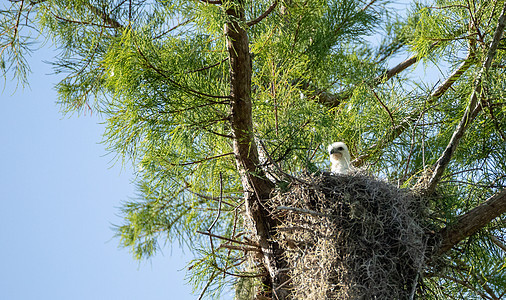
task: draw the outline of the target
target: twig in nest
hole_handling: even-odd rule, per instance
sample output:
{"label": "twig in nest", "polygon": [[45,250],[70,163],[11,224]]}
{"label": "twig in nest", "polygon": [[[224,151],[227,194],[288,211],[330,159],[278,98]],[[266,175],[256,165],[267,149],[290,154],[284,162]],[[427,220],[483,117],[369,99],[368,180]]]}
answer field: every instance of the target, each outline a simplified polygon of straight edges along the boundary
{"label": "twig in nest", "polygon": [[331,215],[329,215],[323,214],[312,210],[299,208],[284,206],[279,206],[275,209],[280,210],[286,210],[293,211],[301,213],[309,214],[313,215],[327,217]]}

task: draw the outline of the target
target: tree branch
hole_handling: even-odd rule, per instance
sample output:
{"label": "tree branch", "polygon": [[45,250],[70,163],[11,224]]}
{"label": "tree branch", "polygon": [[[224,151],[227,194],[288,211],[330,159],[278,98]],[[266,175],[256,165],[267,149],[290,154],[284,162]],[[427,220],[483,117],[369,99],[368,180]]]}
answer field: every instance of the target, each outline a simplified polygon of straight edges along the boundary
{"label": "tree branch", "polygon": [[492,236],[490,237],[493,243],[500,248],[505,252],[506,252],[506,245],[500,240],[496,237],[494,236]]}
{"label": "tree branch", "polygon": [[199,0],[202,2],[209,4],[221,5],[222,3],[222,1],[218,0]]}
{"label": "tree branch", "polygon": [[396,75],[400,73],[411,66],[419,61],[419,57],[417,55],[413,55],[404,61],[400,63],[394,67],[390,69],[382,75],[376,78],[377,83],[383,83],[387,81]]}
{"label": "tree branch", "polygon": [[[384,83],[393,77],[397,75],[411,66],[416,63],[420,60],[420,56],[419,58],[416,54],[410,57],[387,71],[382,75],[381,75],[374,80],[378,84]],[[438,42],[434,42],[430,47],[430,49],[434,49],[438,44]]]}
{"label": "tree branch", "polygon": [[247,26],[250,27],[255,25],[261,21],[266,17],[274,10],[278,3],[278,0],[275,0],[269,8],[263,13],[258,17],[251,21],[247,22]]}
{"label": "tree branch", "polygon": [[420,113],[424,112],[420,110],[416,110],[407,117],[397,125],[395,127],[391,127],[390,131],[386,134],[376,143],[369,147],[364,151],[362,151],[366,154],[362,154],[352,161],[352,166],[359,167],[363,165],[367,159],[375,153],[379,151],[402,134],[406,128],[408,128],[411,124],[417,120]]}
{"label": "tree branch", "polygon": [[389,116],[390,120],[392,124],[392,126],[395,126],[395,121],[391,112],[389,108],[382,102],[380,97],[379,97],[374,89],[374,88],[371,87],[371,90],[373,94],[378,101],[384,109],[385,109]]}
{"label": "tree branch", "polygon": [[247,246],[255,247],[259,247],[260,246],[253,243],[248,243],[237,240],[214,234],[207,232],[201,231],[197,231],[197,233],[224,240],[230,242]]}
{"label": "tree branch", "polygon": [[467,107],[461,120],[453,134],[446,148],[434,166],[434,171],[432,176],[428,183],[426,190],[430,193],[434,191],[441,178],[444,171],[450,162],[453,155],[459,143],[465,132],[481,110],[479,100],[482,90],[482,84],[483,76],[486,74],[490,67],[506,25],[506,2],[499,18],[497,26],[485,60],[475,82],[475,87],[471,95],[469,104]]}
{"label": "tree branch", "polygon": [[224,59],[223,59],[220,61],[211,65],[206,66],[198,69],[192,70],[190,70],[183,73],[185,74],[189,74],[199,72],[210,69],[219,65],[223,63],[229,59],[228,57]]}
{"label": "tree branch", "polygon": [[203,162],[219,158],[235,154],[232,152],[229,153],[227,153],[209,157],[204,158],[199,160],[182,163],[172,163],[162,158],[165,162],[173,166],[187,166],[197,164],[199,164]]}
{"label": "tree branch", "polygon": [[13,40],[14,40],[18,37],[18,33],[19,29],[20,20],[23,10],[24,1],[21,1],[18,13],[16,17],[16,22],[14,28]]}
{"label": "tree branch", "polygon": [[506,212],[506,188],[500,192],[486,200],[486,201],[458,218],[456,222],[442,229],[438,234],[440,238],[440,245],[436,251],[436,255],[440,255],[448,251],[461,241],[475,233],[494,219]]}
{"label": "tree branch", "polygon": [[246,252],[261,252],[260,248],[256,247],[239,246],[226,244],[222,244],[217,248],[224,248],[232,250],[238,250]]}
{"label": "tree branch", "polygon": [[92,12],[103,20],[103,22],[107,24],[113,28],[118,29],[124,28],[123,27],[123,25],[122,25],[116,20],[112,18],[107,14],[106,13],[95,6],[91,4],[89,4],[87,5]]}
{"label": "tree branch", "polygon": [[[380,75],[373,80],[375,86],[384,83],[408,68],[418,62],[420,58],[416,54],[407,59],[383,73],[384,74]],[[318,102],[326,105],[330,108],[337,107],[341,102],[346,100],[351,97],[352,94],[355,87],[352,87],[337,94],[331,94],[324,91],[317,90],[316,94],[318,95]],[[437,46],[437,42],[431,45],[431,49]]]}
{"label": "tree branch", "polygon": [[[409,128],[413,122],[416,122],[421,114],[425,113],[425,108],[415,110],[411,113],[396,126],[391,128],[389,132],[385,135],[376,143],[364,150],[362,155],[358,156],[352,163],[354,166],[358,167],[362,166],[369,157],[378,151],[379,151],[402,134],[406,128]],[[474,62],[474,58],[469,53],[466,59],[443,83],[441,83],[432,93],[425,105],[426,107],[434,104],[438,98],[442,96],[465,72]]]}
{"label": "tree branch", "polygon": [[160,38],[174,30],[182,26],[184,26],[193,21],[196,18],[191,18],[181,22],[180,22],[176,25],[161,33],[154,37],[155,40]]}
{"label": "tree branch", "polygon": [[442,274],[443,275],[439,275],[439,277],[452,281],[475,292],[480,295],[483,299],[487,299],[486,295],[482,292],[476,289],[476,287],[471,284],[467,281],[462,280],[457,278]]}
{"label": "tree branch", "polygon": [[474,64],[474,54],[469,51],[466,58],[456,70],[442,83],[432,92],[430,96],[434,98],[438,98],[444,94],[453,84],[455,82],[465,73],[470,66]]}
{"label": "tree branch", "polygon": [[166,72],[164,70],[160,69],[152,64],[150,61],[144,54],[138,46],[136,46],[136,49],[139,54],[143,60],[146,64],[146,66],[150,68],[164,78],[171,84],[179,88],[183,91],[192,96],[197,97],[221,99],[228,99],[229,97],[230,96],[213,95],[197,91],[192,89],[177,82],[168,76]]}
{"label": "tree branch", "polygon": [[108,25],[104,25],[91,22],[81,21],[64,18],[58,15],[53,12],[50,12],[56,19],[64,22],[77,24],[82,25],[88,25],[92,26],[108,28],[112,28],[114,29],[115,27]]}

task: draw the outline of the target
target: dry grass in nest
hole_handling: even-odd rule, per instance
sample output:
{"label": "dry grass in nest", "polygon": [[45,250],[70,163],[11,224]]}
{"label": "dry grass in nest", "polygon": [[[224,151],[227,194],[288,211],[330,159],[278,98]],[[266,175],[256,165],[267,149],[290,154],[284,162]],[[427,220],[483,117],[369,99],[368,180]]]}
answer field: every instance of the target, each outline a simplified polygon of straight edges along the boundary
{"label": "dry grass in nest", "polygon": [[419,274],[424,264],[425,236],[421,221],[423,208],[420,199],[410,193],[387,183],[362,174],[338,175],[321,174],[314,176],[308,176],[299,181],[293,182],[288,192],[280,193],[271,200],[276,217],[283,223],[277,229],[277,239],[284,251],[290,270],[288,275],[291,279],[292,299],[408,299],[413,297]]}

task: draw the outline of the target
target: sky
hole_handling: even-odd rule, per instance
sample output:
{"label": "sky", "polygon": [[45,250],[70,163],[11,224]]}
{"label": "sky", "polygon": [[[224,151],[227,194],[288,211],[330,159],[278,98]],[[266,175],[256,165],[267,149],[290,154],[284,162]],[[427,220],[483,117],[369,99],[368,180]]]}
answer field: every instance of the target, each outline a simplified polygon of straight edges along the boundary
{"label": "sky", "polygon": [[58,80],[52,73],[51,67],[41,60],[50,60],[52,53],[46,48],[34,53],[29,59],[32,70],[29,80],[29,87],[16,87],[16,81],[0,81],[0,160],[2,168],[0,178],[0,300],[119,299],[197,299],[199,295],[191,295],[192,288],[184,280],[186,263],[192,258],[188,252],[182,253],[177,245],[168,246],[152,260],[140,262],[135,260],[126,248],[118,248],[119,240],[114,237],[113,225],[123,223],[118,215],[121,202],[135,195],[132,170],[128,165],[122,166],[121,161],[115,163],[114,156],[108,153],[105,145],[100,143],[104,129],[103,120],[96,115],[64,116],[56,103],[57,97],[54,87]]}

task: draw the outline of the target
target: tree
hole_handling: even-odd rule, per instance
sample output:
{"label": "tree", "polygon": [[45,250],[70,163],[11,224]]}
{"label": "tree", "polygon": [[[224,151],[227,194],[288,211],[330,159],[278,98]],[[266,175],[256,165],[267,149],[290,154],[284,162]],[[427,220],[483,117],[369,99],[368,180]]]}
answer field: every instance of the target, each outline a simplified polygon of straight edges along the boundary
{"label": "tree", "polygon": [[[325,144],[342,139],[351,149],[355,167],[367,166],[369,171],[402,187],[419,189],[429,202],[435,252],[430,254],[438,262],[424,270],[419,290],[428,298],[467,296],[499,300],[506,292],[504,269],[504,227],[506,168],[504,84],[504,50],[505,2],[478,0],[437,0],[430,4],[414,3],[407,16],[396,15],[387,0],[288,1],[204,0],[185,1],[14,0],[1,11],[1,67],[7,80],[12,74],[22,81],[29,68],[24,61],[36,32],[57,46],[61,53],[52,61],[56,71],[68,74],[56,87],[62,107],[67,111],[93,110],[106,116],[108,126],[104,136],[110,150],[137,166],[138,199],[123,203],[124,224],[116,229],[121,241],[139,260],[155,254],[163,241],[186,243],[198,256],[190,265],[190,280],[205,295],[216,295],[231,282],[239,286],[249,277],[262,295],[279,299],[289,298],[289,279],[285,270],[289,268],[274,233],[279,222],[268,209],[271,197],[305,172],[326,169]],[[431,87],[429,78],[413,78],[413,64],[445,68],[446,79]],[[257,253],[256,268],[246,268],[245,253]],[[390,68],[398,55],[407,52],[413,56]],[[373,34],[382,38],[378,44],[367,40]]]}

